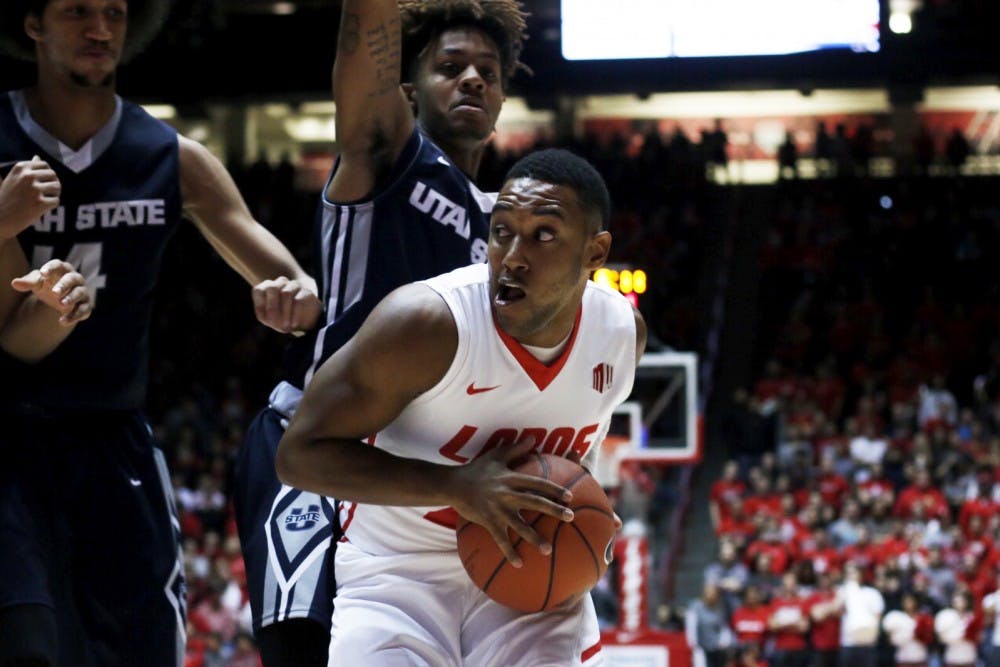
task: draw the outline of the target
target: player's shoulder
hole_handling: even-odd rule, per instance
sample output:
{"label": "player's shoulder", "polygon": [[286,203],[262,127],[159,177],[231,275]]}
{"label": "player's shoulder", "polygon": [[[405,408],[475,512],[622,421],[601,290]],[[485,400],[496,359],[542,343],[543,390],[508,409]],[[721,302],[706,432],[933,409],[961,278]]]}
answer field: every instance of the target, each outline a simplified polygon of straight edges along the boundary
{"label": "player's shoulder", "polygon": [[480,264],[471,264],[420,282],[419,284],[425,285],[436,292],[441,293],[452,292],[489,283],[489,268],[486,263]]}
{"label": "player's shoulder", "polygon": [[631,314],[634,310],[630,301],[620,293],[603,284],[600,284],[592,280],[588,280],[584,294],[585,305],[595,306],[607,309],[611,311],[623,314]]}
{"label": "player's shoulder", "polygon": [[424,282],[417,282],[401,286],[390,292],[372,312],[366,326],[382,331],[393,330],[405,337],[417,337],[423,334],[434,336],[454,329],[454,321],[449,308],[441,295]]}
{"label": "player's shoulder", "polygon": [[127,128],[136,129],[147,132],[154,132],[165,137],[179,137],[180,135],[177,129],[160,119],[152,115],[147,109],[140,105],[120,97],[121,103],[121,119]]}

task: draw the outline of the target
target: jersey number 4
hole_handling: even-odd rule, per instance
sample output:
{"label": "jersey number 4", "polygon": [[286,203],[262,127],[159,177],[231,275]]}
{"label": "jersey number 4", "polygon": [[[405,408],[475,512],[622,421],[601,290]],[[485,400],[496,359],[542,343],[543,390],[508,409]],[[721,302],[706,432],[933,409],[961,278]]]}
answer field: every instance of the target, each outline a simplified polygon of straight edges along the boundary
{"label": "jersey number 4", "polygon": [[[103,245],[99,243],[79,243],[73,245],[65,259],[78,272],[83,276],[91,296],[92,308],[96,305],[97,297],[97,291],[105,287],[107,278],[101,271]],[[54,252],[53,246],[34,246],[31,266],[37,269],[53,258]]]}

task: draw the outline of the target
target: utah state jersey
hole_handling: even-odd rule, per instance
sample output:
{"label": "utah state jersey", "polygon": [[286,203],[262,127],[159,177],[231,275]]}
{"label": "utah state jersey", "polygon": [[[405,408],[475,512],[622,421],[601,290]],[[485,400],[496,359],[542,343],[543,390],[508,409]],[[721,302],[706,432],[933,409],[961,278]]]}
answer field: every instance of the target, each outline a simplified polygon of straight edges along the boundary
{"label": "utah state jersey", "polygon": [[96,297],[92,316],[78,326],[54,352],[30,369],[18,383],[18,398],[31,403],[55,409],[118,410],[139,408],[146,398],[149,325],[152,295],[166,242],[179,224],[181,208],[177,136],[175,130],[148,115],[142,108],[118,98],[114,117],[77,152],[66,147],[31,119],[23,93],[16,91],[0,97],[0,162],[25,161],[38,154],[54,169],[62,185],[60,205],[17,237],[33,269],[54,258],[69,261],[87,280],[88,286]]}
{"label": "utah state jersey", "polygon": [[271,404],[288,417],[296,409],[303,388],[319,365],[354,335],[373,308],[393,289],[467,265],[486,262],[489,215],[495,201],[495,194],[482,193],[438,147],[416,127],[383,188],[362,202],[342,203],[330,202],[325,192],[319,208],[318,235],[314,242],[319,253],[314,271],[326,309],[326,324],[290,345],[284,382],[272,393]]}

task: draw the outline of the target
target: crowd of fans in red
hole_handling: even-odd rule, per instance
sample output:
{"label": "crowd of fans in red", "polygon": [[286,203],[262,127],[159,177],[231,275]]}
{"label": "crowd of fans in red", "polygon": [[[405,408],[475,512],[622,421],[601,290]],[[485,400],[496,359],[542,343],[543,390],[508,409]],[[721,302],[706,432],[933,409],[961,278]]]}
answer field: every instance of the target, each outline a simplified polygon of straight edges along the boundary
{"label": "crowd of fans in red", "polygon": [[1000,372],[1000,316],[995,268],[1000,212],[986,185],[943,180],[892,183],[818,184],[779,191],[777,211],[761,251],[763,317],[774,325],[763,339],[768,361],[752,388],[737,391],[722,429],[733,458],[712,486],[710,502],[720,559],[706,569],[704,596],[689,607],[688,637],[708,663],[802,665],[1000,665],[1000,404],[996,385]]}

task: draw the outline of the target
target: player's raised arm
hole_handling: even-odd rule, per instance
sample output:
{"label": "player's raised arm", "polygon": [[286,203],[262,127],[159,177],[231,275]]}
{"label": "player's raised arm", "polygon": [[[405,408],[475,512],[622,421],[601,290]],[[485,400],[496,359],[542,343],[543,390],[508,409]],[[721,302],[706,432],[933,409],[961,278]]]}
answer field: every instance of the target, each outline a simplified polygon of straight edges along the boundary
{"label": "player's raised arm", "polygon": [[405,146],[415,124],[411,108],[400,86],[402,61],[400,16],[397,0],[344,0],[333,72],[333,96],[337,106],[336,127],[340,164],[330,187],[329,195],[333,200],[344,201],[361,199],[371,193],[379,176],[392,165]]}
{"label": "player's raised arm", "polygon": [[438,295],[423,285],[408,285],[392,293],[374,310],[356,336],[322,365],[306,389],[305,394],[279,446],[275,462],[280,481],[300,489],[355,502],[400,506],[451,506],[468,519],[486,527],[512,561],[517,559],[506,531],[511,528],[533,544],[541,546],[542,540],[518,515],[519,510],[539,511],[567,521],[573,517],[559,501],[565,501],[566,489],[544,479],[513,473],[508,464],[529,452],[534,443],[510,448],[498,448],[466,465],[452,466],[400,457],[361,441],[391,423],[415,397],[435,386],[448,371],[457,349],[457,330],[448,307]]}
{"label": "player's raised arm", "polygon": [[285,333],[310,329],[315,326],[322,308],[317,295],[316,282],[301,267],[287,248],[272,234],[254,219],[227,170],[202,144],[179,135],[180,178],[184,213],[193,220],[205,237],[230,266],[255,288],[253,296],[257,318],[264,324]]}

